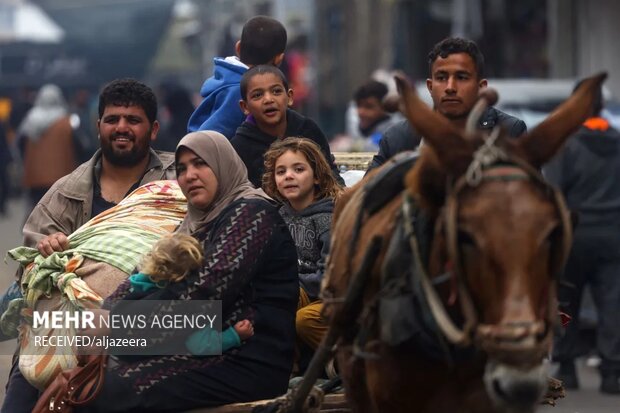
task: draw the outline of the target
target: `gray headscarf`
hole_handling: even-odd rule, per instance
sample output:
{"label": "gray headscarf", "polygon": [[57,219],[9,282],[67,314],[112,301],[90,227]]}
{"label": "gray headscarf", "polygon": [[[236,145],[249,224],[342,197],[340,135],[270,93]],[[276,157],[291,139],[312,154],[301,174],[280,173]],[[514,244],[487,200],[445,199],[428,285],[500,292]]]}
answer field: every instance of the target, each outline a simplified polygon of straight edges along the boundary
{"label": "gray headscarf", "polygon": [[199,209],[188,203],[188,212],[177,232],[192,234],[218,217],[222,210],[235,201],[242,198],[272,200],[261,189],[257,189],[249,182],[245,165],[225,136],[215,131],[200,131],[187,134],[177,145],[176,156],[177,162],[180,148],[188,148],[205,161],[212,170],[218,182],[218,189],[214,199],[207,209]]}
{"label": "gray headscarf", "polygon": [[18,129],[18,133],[23,136],[34,142],[38,141],[48,128],[61,118],[67,115],[67,105],[61,90],[58,86],[51,84],[45,84],[39,91],[35,100],[34,105],[28,112]]}

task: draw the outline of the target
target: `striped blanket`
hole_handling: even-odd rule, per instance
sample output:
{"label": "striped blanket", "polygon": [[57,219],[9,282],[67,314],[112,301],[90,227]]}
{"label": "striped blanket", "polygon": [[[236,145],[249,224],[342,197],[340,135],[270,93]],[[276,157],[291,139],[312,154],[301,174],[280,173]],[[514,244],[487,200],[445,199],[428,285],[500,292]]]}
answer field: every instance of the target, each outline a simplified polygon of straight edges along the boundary
{"label": "striped blanket", "polygon": [[67,335],[75,331],[33,331],[28,315],[32,313],[40,298],[51,298],[54,291],[61,291],[62,297],[52,309],[73,310],[99,307],[104,299],[75,273],[85,260],[107,263],[128,275],[136,268],[142,256],[150,251],[154,243],[164,235],[171,232],[179,225],[186,213],[187,203],[176,181],[156,181],[144,185],[134,191],[117,205],[93,218],[69,236],[69,249],[45,257],[41,256],[35,248],[19,247],[9,251],[8,256],[23,265],[25,270],[21,283],[23,298],[12,300],[1,321],[2,330],[15,332],[19,324],[21,348],[20,353],[20,368],[25,377],[34,385],[42,389],[60,370],[74,366],[75,358],[73,354],[63,354],[45,349],[35,349],[31,344],[33,334],[42,335],[58,334]]}

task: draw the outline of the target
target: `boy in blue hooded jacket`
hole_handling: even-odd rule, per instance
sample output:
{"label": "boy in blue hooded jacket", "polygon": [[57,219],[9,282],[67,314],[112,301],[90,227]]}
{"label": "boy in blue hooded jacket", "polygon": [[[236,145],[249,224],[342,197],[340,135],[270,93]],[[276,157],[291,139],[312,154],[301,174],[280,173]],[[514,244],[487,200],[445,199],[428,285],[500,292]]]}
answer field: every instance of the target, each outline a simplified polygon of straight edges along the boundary
{"label": "boy in blue hooded jacket", "polygon": [[255,16],[246,22],[242,31],[241,38],[235,45],[236,55],[223,58],[218,57],[214,58],[214,75],[205,81],[200,92],[203,100],[190,117],[188,124],[188,132],[203,130],[213,130],[221,133],[230,140],[235,134],[236,130],[244,120],[245,116],[239,108],[239,102],[241,98],[239,85],[242,75],[251,67],[263,64],[270,64],[278,67],[283,60],[287,39],[286,29],[278,20],[265,16]]}

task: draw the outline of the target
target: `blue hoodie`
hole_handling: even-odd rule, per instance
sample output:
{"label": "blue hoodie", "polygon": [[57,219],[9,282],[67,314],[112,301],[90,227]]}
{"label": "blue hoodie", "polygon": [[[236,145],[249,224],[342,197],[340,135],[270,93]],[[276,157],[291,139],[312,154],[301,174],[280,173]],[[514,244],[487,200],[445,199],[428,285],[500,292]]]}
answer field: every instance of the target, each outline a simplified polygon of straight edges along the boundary
{"label": "blue hoodie", "polygon": [[201,130],[213,130],[221,133],[230,140],[235,134],[236,130],[246,118],[238,105],[241,99],[240,88],[240,79],[247,69],[239,60],[237,64],[232,63],[230,58],[225,59],[216,57],[214,61],[214,75],[205,81],[200,91],[203,100],[190,117],[188,124],[188,132],[193,132]]}

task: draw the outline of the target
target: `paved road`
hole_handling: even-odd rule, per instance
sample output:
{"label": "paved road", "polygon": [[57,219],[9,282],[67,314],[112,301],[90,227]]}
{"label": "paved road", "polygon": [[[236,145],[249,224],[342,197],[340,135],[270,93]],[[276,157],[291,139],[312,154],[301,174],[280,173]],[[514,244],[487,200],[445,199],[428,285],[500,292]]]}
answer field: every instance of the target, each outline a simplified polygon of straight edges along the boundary
{"label": "paved road", "polygon": [[598,391],[599,381],[598,372],[595,368],[586,366],[586,363],[583,359],[578,361],[579,376],[581,389],[576,391],[569,391],[565,399],[560,399],[555,407],[545,406],[539,410],[539,413],[620,413],[620,396],[611,396],[603,395]]}
{"label": "paved road", "polygon": [[[603,396],[598,393],[598,378],[594,369],[586,366],[584,362],[579,362],[580,377],[583,389],[569,393],[565,399],[559,400],[557,407],[542,407],[538,412],[547,413],[620,413],[620,396]],[[19,245],[21,241],[21,229],[24,213],[24,203],[14,199],[10,205],[8,216],[0,217],[0,253],[3,258],[7,250]],[[0,400],[4,399],[4,384],[8,375],[11,357],[9,355],[15,347],[14,341],[0,343]],[[0,292],[5,290],[12,280],[16,267],[15,263],[0,261]]]}

